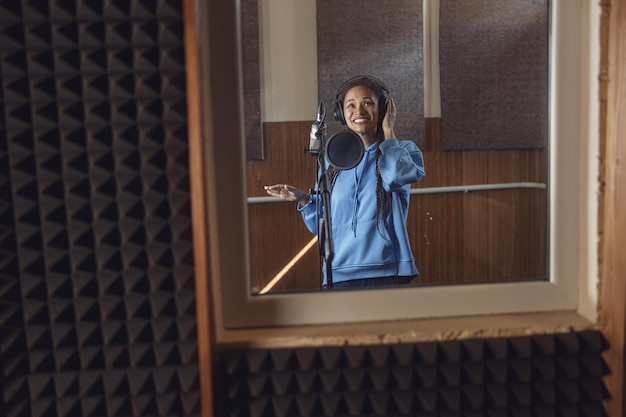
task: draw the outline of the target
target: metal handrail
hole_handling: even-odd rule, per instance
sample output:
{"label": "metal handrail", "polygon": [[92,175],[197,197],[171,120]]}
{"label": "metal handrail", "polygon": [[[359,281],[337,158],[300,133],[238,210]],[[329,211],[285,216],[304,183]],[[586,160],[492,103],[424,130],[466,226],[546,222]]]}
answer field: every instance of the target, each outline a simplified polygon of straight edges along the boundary
{"label": "metal handrail", "polygon": [[[411,188],[410,195],[460,192],[467,193],[475,191],[497,190],[516,189],[546,189],[546,183],[526,182],[511,182],[509,183],[475,184],[469,185],[444,186],[440,187]],[[251,204],[258,203],[283,202],[285,201],[277,197],[265,196],[259,197],[248,197],[247,202]]]}

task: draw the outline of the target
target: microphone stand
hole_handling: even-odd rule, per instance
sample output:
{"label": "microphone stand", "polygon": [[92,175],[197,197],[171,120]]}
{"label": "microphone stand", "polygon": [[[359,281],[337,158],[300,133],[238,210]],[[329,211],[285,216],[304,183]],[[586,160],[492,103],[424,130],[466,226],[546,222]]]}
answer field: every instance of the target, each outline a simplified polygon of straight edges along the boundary
{"label": "microphone stand", "polygon": [[333,288],[332,273],[332,262],[334,254],[330,208],[330,191],[328,183],[328,179],[327,170],[325,162],[326,140],[326,125],[325,121],[326,111],[325,102],[321,101],[318,108],[316,121],[313,123],[311,135],[311,144],[309,149],[304,148],[306,153],[307,149],[312,155],[317,156],[317,160],[319,176],[317,183],[317,189],[309,192],[318,194],[321,197],[315,201],[321,201],[321,216],[319,219],[317,227],[318,241],[318,250],[320,257],[324,259],[326,267],[326,279],[328,288]]}
{"label": "microphone stand", "polygon": [[[320,135],[320,152],[318,158],[318,164],[320,167],[320,177],[318,185],[318,192],[321,197],[322,207],[322,215],[320,218],[318,226],[318,248],[320,256],[324,258],[326,267],[326,272],[327,288],[333,288],[332,271],[332,261],[334,254],[334,249],[332,237],[332,228],[330,210],[330,190],[328,184],[328,178],[326,164],[324,163],[325,143],[324,132]],[[320,131],[325,132],[325,129],[320,129]]]}

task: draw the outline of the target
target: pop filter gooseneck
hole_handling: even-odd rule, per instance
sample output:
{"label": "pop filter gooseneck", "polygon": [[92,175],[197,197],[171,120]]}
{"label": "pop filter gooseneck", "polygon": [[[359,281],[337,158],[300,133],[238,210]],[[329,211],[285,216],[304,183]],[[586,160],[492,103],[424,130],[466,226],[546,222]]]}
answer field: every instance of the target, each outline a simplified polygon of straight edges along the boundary
{"label": "pop filter gooseneck", "polygon": [[360,137],[355,133],[351,131],[342,131],[334,134],[328,139],[325,151],[327,160],[335,169],[342,170],[348,170],[358,166],[364,155],[364,146]]}

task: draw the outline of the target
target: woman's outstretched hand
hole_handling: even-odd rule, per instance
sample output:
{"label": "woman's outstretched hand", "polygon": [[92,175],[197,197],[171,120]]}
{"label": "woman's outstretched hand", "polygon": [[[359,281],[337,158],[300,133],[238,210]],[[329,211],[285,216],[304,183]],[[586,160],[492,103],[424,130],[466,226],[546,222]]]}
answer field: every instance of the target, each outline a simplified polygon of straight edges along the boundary
{"label": "woman's outstretched hand", "polygon": [[263,186],[269,196],[277,197],[287,201],[298,201],[302,205],[306,205],[309,199],[309,194],[297,188],[287,184],[277,184],[269,186]]}

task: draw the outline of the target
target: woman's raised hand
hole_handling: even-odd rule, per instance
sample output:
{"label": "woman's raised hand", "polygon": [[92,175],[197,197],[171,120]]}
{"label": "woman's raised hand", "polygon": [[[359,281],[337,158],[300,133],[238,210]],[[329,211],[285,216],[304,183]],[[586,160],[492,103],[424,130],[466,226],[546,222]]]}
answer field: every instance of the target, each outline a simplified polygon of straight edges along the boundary
{"label": "woman's raised hand", "polygon": [[297,188],[287,184],[277,184],[269,186],[263,186],[269,196],[277,197],[287,201],[297,201],[304,205],[308,202],[309,194]]}

